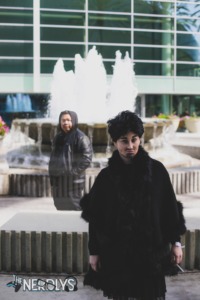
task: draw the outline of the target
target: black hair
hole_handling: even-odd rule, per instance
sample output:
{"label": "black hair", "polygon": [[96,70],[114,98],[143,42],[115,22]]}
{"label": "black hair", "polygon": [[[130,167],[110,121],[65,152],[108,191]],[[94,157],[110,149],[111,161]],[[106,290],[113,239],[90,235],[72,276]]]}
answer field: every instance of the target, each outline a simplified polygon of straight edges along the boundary
{"label": "black hair", "polygon": [[108,127],[108,132],[110,135],[113,141],[116,142],[121,136],[126,134],[131,131],[133,132],[141,138],[144,132],[144,129],[142,120],[133,112],[126,110],[128,111],[123,111],[121,112],[115,117],[107,121]]}

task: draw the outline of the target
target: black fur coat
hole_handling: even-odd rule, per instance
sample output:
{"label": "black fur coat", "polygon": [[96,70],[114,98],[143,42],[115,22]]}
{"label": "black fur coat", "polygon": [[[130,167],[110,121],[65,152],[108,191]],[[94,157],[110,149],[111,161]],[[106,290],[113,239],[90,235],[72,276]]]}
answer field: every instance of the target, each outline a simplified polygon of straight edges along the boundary
{"label": "black fur coat", "polygon": [[82,218],[89,222],[89,251],[91,255],[100,255],[101,268],[98,273],[90,271],[85,279],[85,284],[89,284],[102,289],[107,296],[120,295],[125,295],[121,288],[124,285],[129,296],[141,296],[144,285],[154,300],[154,291],[150,291],[152,285],[155,285],[155,280],[158,286],[156,293],[162,296],[165,290],[165,284],[163,276],[167,258],[169,253],[169,244],[180,240],[180,236],[185,233],[185,221],[182,212],[182,205],[176,199],[168,173],[164,166],[159,162],[149,157],[142,147],[140,147],[138,154],[134,157],[130,165],[126,165],[120,157],[118,151],[115,151],[109,161],[108,167],[101,170],[89,194],[85,195],[81,200],[80,204],[82,208]]}

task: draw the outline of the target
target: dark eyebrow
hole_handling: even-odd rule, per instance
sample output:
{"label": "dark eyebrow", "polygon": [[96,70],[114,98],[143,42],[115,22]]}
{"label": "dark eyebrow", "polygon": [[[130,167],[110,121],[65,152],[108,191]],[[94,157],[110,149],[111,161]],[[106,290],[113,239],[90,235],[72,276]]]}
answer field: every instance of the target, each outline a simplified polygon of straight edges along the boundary
{"label": "dark eyebrow", "polygon": [[[120,139],[127,139],[127,137],[125,136],[121,136]],[[134,135],[130,138],[134,138],[139,136],[135,134],[136,135]]]}

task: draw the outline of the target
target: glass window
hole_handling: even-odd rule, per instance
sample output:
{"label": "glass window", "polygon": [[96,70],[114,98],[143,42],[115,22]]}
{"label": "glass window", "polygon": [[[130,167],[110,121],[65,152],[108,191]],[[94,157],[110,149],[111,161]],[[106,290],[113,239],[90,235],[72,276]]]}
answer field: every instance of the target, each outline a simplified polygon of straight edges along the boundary
{"label": "glass window", "polygon": [[33,73],[33,60],[24,60],[20,59],[18,60],[14,59],[10,60],[4,60],[0,59],[0,69],[2,73]]}
{"label": "glass window", "polygon": [[200,20],[198,19],[189,19],[177,18],[177,31],[186,31],[199,32],[200,24]]}
{"label": "glass window", "polygon": [[113,73],[113,71],[114,61],[110,62],[108,61],[104,61],[104,66],[106,70],[107,75],[112,75]]}
{"label": "glass window", "polygon": [[0,56],[21,56],[19,57],[25,56],[23,57],[29,56],[33,57],[33,43],[14,43],[8,42],[10,43],[1,43],[0,52]]}
{"label": "glass window", "polygon": [[163,15],[169,15],[173,13],[174,9],[174,3],[169,1],[157,1],[139,0],[134,0],[134,12],[136,13],[149,14],[153,14],[158,15],[156,14]]}
{"label": "glass window", "polygon": [[174,43],[174,34],[169,32],[160,33],[158,32],[139,32],[135,31],[134,34],[134,43],[137,44],[142,44],[147,45],[145,44],[159,45],[173,45]]}
{"label": "glass window", "polygon": [[100,53],[102,55],[103,59],[115,59],[116,54],[116,50],[117,52],[118,50],[122,53],[122,57],[124,57],[127,51],[130,55],[131,49],[131,47],[127,46],[128,47],[116,46],[108,46],[98,45],[96,48],[99,54]]}
{"label": "glass window", "polygon": [[173,75],[173,64],[165,63],[148,63],[136,62],[135,65],[135,74],[137,75],[141,75],[162,76],[166,76]]}
{"label": "glass window", "polygon": [[177,49],[177,61],[200,61],[200,49],[190,49],[184,48],[186,49]]}
{"label": "glass window", "polygon": [[28,27],[22,26],[6,26],[0,25],[0,39],[12,39],[17,40],[15,39],[22,40],[32,40],[33,38],[33,28],[32,26]]}
{"label": "glass window", "polygon": [[151,117],[157,115],[159,115],[161,113],[165,113],[164,109],[163,108],[162,97],[161,95],[157,95],[153,94],[155,95],[147,95],[145,96],[146,108],[146,117]]}
{"label": "glass window", "polygon": [[33,11],[31,10],[24,10],[6,9],[1,9],[0,12],[0,19],[1,23],[19,23],[32,24],[33,22]]}
{"label": "glass window", "polygon": [[192,34],[185,34],[177,33],[177,46],[186,46],[199,47],[200,45],[200,36],[196,34],[190,33]]}
{"label": "glass window", "polygon": [[138,16],[134,16],[134,28],[146,29],[161,30],[171,30],[173,27],[174,22],[173,18],[166,18],[156,17]]}
{"label": "glass window", "polygon": [[[57,60],[41,60],[41,73],[43,74],[47,73],[45,74],[52,74],[54,69],[55,63],[56,65]],[[74,69],[74,61],[64,61],[64,67],[66,71],[69,71]]]}
{"label": "glass window", "polygon": [[64,44],[66,45],[59,44],[41,44],[41,57],[67,57],[74,58],[75,54],[78,53],[82,56],[83,56],[85,47],[84,45],[72,45]]}
{"label": "glass window", "polygon": [[99,14],[94,14],[90,13],[89,16],[89,26],[106,27],[120,27],[125,28],[130,27],[130,16],[124,15],[117,15]]}
{"label": "glass window", "polygon": [[173,60],[174,52],[174,50],[168,47],[169,48],[164,48],[146,47],[135,47],[134,50],[134,59],[151,60]]}
{"label": "glass window", "polygon": [[[183,3],[183,0],[182,2],[177,1],[177,9],[176,13],[177,17],[182,17],[182,18],[186,16],[187,17],[192,17],[191,20],[189,20],[187,19],[189,23],[193,22],[196,23],[196,21],[199,25],[199,19],[198,21],[200,14],[200,5],[198,0],[194,0],[190,1],[191,3],[187,0],[188,3]],[[198,19],[195,21],[194,17]],[[193,21],[192,20],[193,18]]]}
{"label": "glass window", "polygon": [[81,13],[60,12],[55,11],[48,11],[44,12],[41,12],[40,16],[41,18],[41,24],[46,24],[63,25],[74,25],[83,26],[85,21],[85,14]]}
{"label": "glass window", "polygon": [[200,116],[200,96],[198,95],[180,95],[177,95],[173,96],[173,105],[180,115],[184,116],[186,114],[184,113],[189,113],[189,115],[193,115],[194,113],[199,116]]}
{"label": "glass window", "polygon": [[177,64],[177,76],[187,76],[200,77],[200,64]]}
{"label": "glass window", "polygon": [[63,9],[72,9],[83,10],[85,5],[85,1],[83,0],[69,0],[65,1],[61,0],[40,0],[40,4],[41,8],[46,8]]}
{"label": "glass window", "polygon": [[122,0],[124,1],[118,0],[88,0],[88,4],[89,10],[107,11],[116,12],[130,12],[131,10],[131,1],[129,0]]}
{"label": "glass window", "polygon": [[3,0],[0,0],[0,6],[15,7],[33,7],[33,0],[11,0],[7,1]]}
{"label": "glass window", "polygon": [[117,44],[123,43],[123,44],[132,42],[131,41],[131,32],[129,31],[106,30],[100,30],[94,29],[96,30],[90,29],[89,32],[89,42],[93,42],[93,43],[97,42],[104,43],[119,43]]}
{"label": "glass window", "polygon": [[85,32],[84,29],[63,28],[45,28],[41,27],[41,40],[43,41],[47,40],[48,41],[62,41],[66,42],[69,41],[74,42],[72,41],[84,42],[84,36]]}

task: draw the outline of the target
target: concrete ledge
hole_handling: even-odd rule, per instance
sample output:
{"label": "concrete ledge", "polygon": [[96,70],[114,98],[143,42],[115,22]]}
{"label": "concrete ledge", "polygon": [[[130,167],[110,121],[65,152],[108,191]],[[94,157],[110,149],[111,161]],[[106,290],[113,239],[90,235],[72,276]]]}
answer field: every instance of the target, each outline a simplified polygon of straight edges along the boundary
{"label": "concrete ledge", "polygon": [[[37,197],[51,197],[52,195],[49,177],[48,174],[23,174],[9,174],[9,195],[14,196]],[[176,194],[180,194],[191,193],[200,191],[200,169],[188,169],[183,171],[175,170],[169,170],[170,177],[174,190]],[[100,169],[96,169],[98,170],[92,172],[86,175],[85,190],[87,192],[90,190]],[[62,179],[59,184],[59,191],[65,190],[62,187]]]}
{"label": "concrete ledge", "polygon": [[53,272],[58,273],[82,273],[87,271],[88,265],[88,249],[87,251],[88,235],[84,232],[80,233],[76,232],[38,232],[34,231],[30,232],[26,231],[1,231],[0,234],[1,249],[0,258],[0,271],[11,272],[34,272],[38,273],[43,272],[49,273]]}
{"label": "concrete ledge", "polygon": [[[0,242],[1,246],[0,257],[0,271],[7,272],[18,272],[53,273],[51,272],[60,273],[66,272],[69,273],[85,273],[88,269],[88,232],[50,232],[28,231],[8,231],[2,230],[0,233]],[[182,269],[193,270],[200,270],[200,230],[193,231],[188,231],[182,239],[183,244],[185,244],[184,253],[184,259],[182,265]]]}
{"label": "concrete ledge", "polygon": [[169,171],[170,178],[175,192],[178,196],[178,194],[183,194],[199,192],[200,190],[200,169],[187,169],[189,170],[177,171]]}

